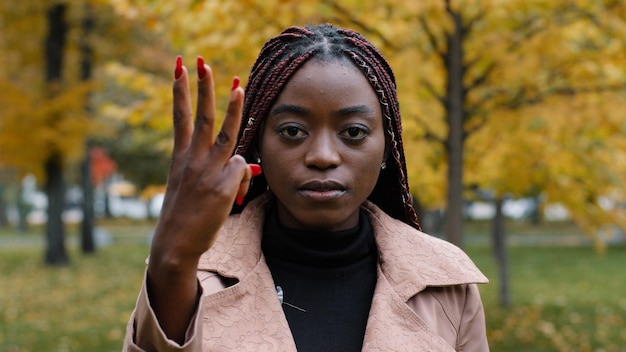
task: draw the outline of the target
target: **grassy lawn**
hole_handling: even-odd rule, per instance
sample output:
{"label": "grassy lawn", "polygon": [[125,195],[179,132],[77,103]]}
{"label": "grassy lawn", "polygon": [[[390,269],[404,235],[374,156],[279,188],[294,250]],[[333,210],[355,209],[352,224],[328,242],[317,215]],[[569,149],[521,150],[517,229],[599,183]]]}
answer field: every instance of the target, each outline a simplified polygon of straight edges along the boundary
{"label": "grassy lawn", "polygon": [[[142,222],[117,222],[101,225],[110,231],[113,241],[113,245],[100,249],[94,256],[86,256],[79,253],[75,245],[70,245],[71,265],[65,268],[47,268],[42,265],[43,250],[41,244],[31,244],[41,240],[40,229],[33,229],[34,233],[19,235],[0,231],[0,237],[7,243],[31,242],[30,245],[0,245],[0,352],[42,351],[120,351],[127,320],[135,302],[144,271],[144,260],[148,252],[147,236],[153,224]],[[605,255],[596,254],[591,247],[517,246],[510,247],[511,307],[501,308],[498,304],[498,272],[489,248],[483,245],[469,245],[467,251],[477,264],[491,280],[491,284],[481,287],[488,322],[488,332],[492,351],[626,351],[626,277],[623,269],[626,263],[626,249],[622,247],[610,248]],[[69,243],[76,243],[75,229],[70,229]]]}
{"label": "grassy lawn", "polygon": [[605,255],[596,254],[590,247],[515,247],[510,249],[510,288],[512,304],[507,309],[498,305],[498,271],[489,249],[484,248],[469,248],[468,252],[477,264],[490,279],[491,284],[480,287],[487,317],[489,341],[493,351],[626,351],[626,278],[624,272],[626,248],[610,248]]}
{"label": "grassy lawn", "polygon": [[[121,351],[125,328],[143,278],[144,262],[149,250],[147,237],[152,225],[144,222],[118,222],[104,225],[111,234],[113,245],[101,249],[94,255],[83,256],[74,245],[68,245],[71,264],[63,268],[46,268],[43,264],[43,246],[31,244],[42,241],[42,229],[33,228],[29,233],[20,235],[0,234],[9,246],[0,247],[0,336],[0,352],[44,351],[48,352],[75,351]],[[76,229],[69,226],[68,243],[76,243]],[[25,242],[29,245],[17,245]]]}

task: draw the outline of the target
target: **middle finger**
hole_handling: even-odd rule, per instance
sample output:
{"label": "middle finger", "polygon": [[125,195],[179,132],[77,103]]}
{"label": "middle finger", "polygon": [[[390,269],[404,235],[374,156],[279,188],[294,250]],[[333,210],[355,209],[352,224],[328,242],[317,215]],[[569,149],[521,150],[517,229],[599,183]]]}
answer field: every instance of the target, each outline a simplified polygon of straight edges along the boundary
{"label": "middle finger", "polygon": [[213,145],[213,139],[215,120],[215,98],[214,83],[211,68],[205,64],[203,58],[199,56],[197,60],[198,86],[198,96],[194,132],[191,147],[191,155],[198,155],[204,152]]}

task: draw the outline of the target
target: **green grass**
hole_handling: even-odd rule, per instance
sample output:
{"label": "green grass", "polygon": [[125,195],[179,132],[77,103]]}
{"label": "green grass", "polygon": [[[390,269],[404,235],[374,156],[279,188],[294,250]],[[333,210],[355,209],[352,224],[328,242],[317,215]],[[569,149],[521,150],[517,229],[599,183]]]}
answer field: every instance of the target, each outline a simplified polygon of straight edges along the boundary
{"label": "green grass", "polygon": [[626,351],[626,278],[624,271],[626,260],[626,249],[622,247],[609,248],[604,255],[597,254],[591,247],[547,247],[513,247],[509,251],[511,306],[507,308],[500,307],[498,293],[499,277],[496,265],[488,248],[471,248],[467,250],[477,264],[490,279],[490,285],[481,286],[481,293],[486,310],[489,339],[493,351]]}
{"label": "green grass", "polygon": [[[47,268],[42,265],[43,249],[40,229],[34,229],[28,234],[19,235],[0,230],[0,240],[28,239],[28,245],[0,246],[0,352],[51,351],[120,351],[128,317],[134,305],[144,272],[144,261],[148,251],[147,236],[153,224],[149,222],[116,221],[98,224],[108,229],[114,241],[110,247],[100,249],[95,255],[87,256],[80,254],[74,245],[69,245],[71,264],[64,268]],[[509,249],[512,305],[506,309],[498,305],[498,272],[489,247],[473,245],[466,250],[492,282],[480,287],[487,316],[488,334],[492,351],[588,351],[599,352],[626,351],[626,277],[623,272],[626,261],[626,249],[622,247],[609,248],[605,255],[596,254],[591,247],[533,247],[515,246]],[[70,229],[69,242],[76,243],[76,229]]]}
{"label": "green grass", "polygon": [[41,250],[33,248],[16,248],[1,251],[0,270],[2,274],[0,281],[0,330],[0,351],[12,352],[43,351],[119,351],[124,334],[125,324],[133,307],[143,276],[144,260],[147,254],[147,245],[119,245],[103,249],[93,256],[83,256],[71,251],[71,265],[64,268],[47,268],[43,266]]}
{"label": "green grass", "polygon": [[118,221],[98,225],[108,229],[114,245],[99,249],[95,255],[82,255],[77,248],[77,226],[68,226],[68,242],[70,266],[58,268],[48,268],[43,265],[43,229],[34,226],[25,234],[15,234],[5,229],[0,232],[0,328],[0,352],[51,351],[121,351],[126,323],[133,308],[142,281],[145,266],[144,262],[149,250],[147,236],[153,225],[149,222]]}

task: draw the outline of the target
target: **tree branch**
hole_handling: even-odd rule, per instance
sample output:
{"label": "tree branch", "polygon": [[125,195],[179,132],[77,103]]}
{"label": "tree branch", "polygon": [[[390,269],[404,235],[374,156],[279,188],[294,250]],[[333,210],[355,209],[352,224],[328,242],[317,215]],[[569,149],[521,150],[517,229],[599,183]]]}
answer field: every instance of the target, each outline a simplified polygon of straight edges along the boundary
{"label": "tree branch", "polygon": [[438,93],[434,87],[428,80],[424,79],[423,78],[422,83],[430,94],[434,96],[441,105],[445,108],[446,106],[446,101],[444,96]]}
{"label": "tree branch", "polygon": [[485,70],[477,77],[470,83],[465,87],[465,89],[466,93],[467,93],[478,86],[484,83],[487,79],[493,70],[496,66],[495,62],[491,62]]}
{"label": "tree branch", "polygon": [[427,37],[428,41],[432,47],[434,52],[445,62],[445,49],[441,47],[434,33],[428,24],[423,16],[418,16],[418,20],[421,26]]}
{"label": "tree branch", "polygon": [[513,32],[522,32],[521,36],[518,40],[514,40],[507,48],[507,51],[511,51],[518,48],[523,42],[531,38],[535,35],[546,29],[546,27],[538,27],[532,28],[534,23],[538,22],[538,17],[534,16],[525,20],[521,25],[513,29]]}
{"label": "tree branch", "polygon": [[345,17],[361,31],[365,33],[372,34],[379,38],[385,46],[393,50],[399,50],[399,47],[393,42],[384,36],[384,34],[377,29],[373,27],[366,24],[353,16],[349,10],[343,7],[335,1],[327,0],[327,4],[331,6],[335,10]]}
{"label": "tree branch", "polygon": [[453,15],[455,14],[452,9],[451,7],[450,0],[445,0],[445,9],[447,13],[448,11],[448,14]]}
{"label": "tree branch", "polygon": [[[580,94],[584,94],[597,93],[626,91],[626,84],[622,84],[620,85],[613,85],[590,87],[555,87],[544,92],[523,98],[517,99],[504,104],[502,105],[507,108],[515,109],[540,103],[550,96],[572,96]],[[523,92],[517,95],[523,97]]]}
{"label": "tree branch", "polygon": [[[569,4],[562,7],[554,9],[552,14],[549,16],[548,21],[544,21],[544,22],[556,25],[566,25],[571,23],[578,19],[585,18],[589,20],[593,23],[599,26],[599,22],[596,15],[594,13],[586,11],[574,5]],[[537,16],[533,16],[528,18],[517,27],[512,30],[515,32],[521,32],[526,30],[518,40],[512,42],[507,49],[510,51],[516,49],[525,41],[547,29],[550,25],[538,26],[535,25],[541,18]],[[573,16],[568,17],[567,14],[572,14]]]}
{"label": "tree branch", "polygon": [[482,105],[486,102],[492,100],[497,94],[498,93],[502,93],[502,91],[495,92],[493,91],[484,96],[473,104],[466,108],[465,111],[466,120],[468,120],[475,116],[481,105]]}
{"label": "tree branch", "polygon": [[425,131],[424,138],[428,141],[434,141],[441,144],[445,146],[446,142],[446,139],[442,137],[438,136],[434,133],[433,133],[431,128],[421,119],[418,117],[414,119],[424,130]]}
{"label": "tree branch", "polygon": [[469,136],[479,130],[488,122],[488,118],[487,118],[483,116],[481,120],[480,121],[475,123],[472,128],[465,129],[465,127],[463,131],[463,140],[464,140]]}
{"label": "tree branch", "polygon": [[475,24],[479,21],[485,16],[486,12],[487,11],[482,11],[473,17],[468,20],[466,24],[461,27],[461,30],[463,34],[467,34],[471,32]]}

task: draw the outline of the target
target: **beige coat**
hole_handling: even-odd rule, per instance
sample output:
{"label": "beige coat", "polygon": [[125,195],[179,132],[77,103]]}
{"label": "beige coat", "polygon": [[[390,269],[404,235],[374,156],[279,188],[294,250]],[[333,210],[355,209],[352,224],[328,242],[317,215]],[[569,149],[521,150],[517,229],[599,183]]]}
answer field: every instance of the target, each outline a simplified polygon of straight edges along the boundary
{"label": "beige coat", "polygon": [[[483,308],[476,284],[489,282],[463,251],[449,243],[424,234],[388,216],[373,204],[367,202],[363,207],[369,216],[379,252],[378,276],[363,343],[363,351],[488,351]],[[129,322],[123,351],[296,351],[295,344],[278,298],[275,286],[261,249],[261,231],[265,214],[266,196],[248,205],[242,214],[231,216],[223,227],[216,243],[200,260],[198,275],[203,291],[197,311],[187,331],[187,341],[182,347],[165,337],[150,306],[146,292],[145,280],[134,311]],[[230,287],[226,282],[238,282]]]}

